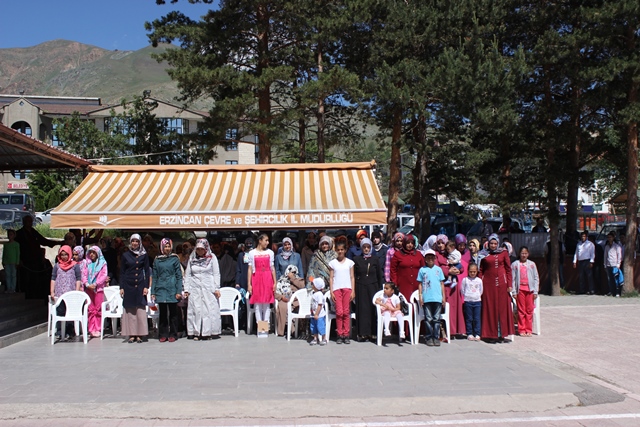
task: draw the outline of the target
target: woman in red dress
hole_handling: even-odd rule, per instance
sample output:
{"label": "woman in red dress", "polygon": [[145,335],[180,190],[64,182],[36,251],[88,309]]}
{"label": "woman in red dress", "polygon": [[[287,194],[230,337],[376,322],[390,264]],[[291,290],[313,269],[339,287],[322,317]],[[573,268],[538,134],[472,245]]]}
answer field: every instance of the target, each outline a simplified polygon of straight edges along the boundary
{"label": "woman in red dress", "polygon": [[250,294],[250,299],[249,303],[254,305],[256,318],[256,323],[262,321],[270,322],[270,316],[271,312],[270,305],[275,302],[276,276],[274,264],[274,252],[268,249],[269,241],[267,234],[261,234],[258,239],[257,247],[249,252],[248,256],[249,260],[248,275],[248,291]]}
{"label": "woman in red dress", "polygon": [[390,277],[392,282],[396,283],[401,294],[409,301],[413,292],[418,289],[417,277],[419,269],[425,265],[424,257],[415,249],[416,245],[414,236],[410,235],[406,235],[403,239],[403,245],[401,250],[396,250],[391,261],[390,268]]}
{"label": "woman in red dress", "polygon": [[446,245],[448,242],[448,236],[441,234],[437,236],[436,245],[436,261],[435,265],[439,266],[442,270],[445,277],[453,275],[457,276],[456,285],[452,287],[451,284],[445,284],[446,300],[449,304],[450,335],[453,337],[462,334],[466,333],[466,328],[463,311],[463,300],[459,285],[463,279],[462,271],[454,266],[449,265],[448,258],[448,254],[446,250]]}
{"label": "woman in red dress", "polygon": [[481,270],[483,281],[483,286],[481,324],[481,335],[483,339],[493,341],[503,341],[506,337],[515,333],[513,317],[511,296],[512,282],[512,272],[508,252],[499,246],[499,238],[497,234],[492,234],[488,241],[488,253],[481,261]]}

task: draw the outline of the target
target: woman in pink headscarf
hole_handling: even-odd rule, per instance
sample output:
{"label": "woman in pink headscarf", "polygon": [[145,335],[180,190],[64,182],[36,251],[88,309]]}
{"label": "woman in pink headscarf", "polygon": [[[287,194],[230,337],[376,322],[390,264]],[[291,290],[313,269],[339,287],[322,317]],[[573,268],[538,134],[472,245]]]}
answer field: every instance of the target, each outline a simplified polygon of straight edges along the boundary
{"label": "woman in pink headscarf", "polygon": [[385,263],[384,272],[385,281],[391,281],[391,261],[396,251],[402,250],[403,242],[405,235],[400,232],[396,232],[393,237],[392,243],[391,241],[388,250],[387,250]]}
{"label": "woman in pink headscarf", "polygon": [[446,300],[449,305],[450,335],[453,336],[463,334],[466,330],[463,311],[463,299],[460,291],[460,287],[456,285],[461,283],[462,278],[460,275],[465,271],[464,264],[462,271],[454,266],[450,266],[447,258],[448,254],[446,250],[446,245],[448,242],[448,237],[443,234],[437,235],[436,246],[436,265],[440,266],[446,278],[450,275],[454,275],[458,277],[457,281],[445,285]]}

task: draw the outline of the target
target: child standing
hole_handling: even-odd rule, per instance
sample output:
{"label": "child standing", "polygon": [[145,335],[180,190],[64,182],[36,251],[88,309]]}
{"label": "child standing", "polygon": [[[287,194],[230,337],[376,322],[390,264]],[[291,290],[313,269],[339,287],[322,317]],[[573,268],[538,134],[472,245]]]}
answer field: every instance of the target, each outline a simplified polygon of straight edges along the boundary
{"label": "child standing", "polygon": [[401,302],[399,297],[396,293],[396,284],[393,282],[385,282],[382,298],[376,298],[376,304],[380,306],[383,317],[384,325],[384,336],[391,336],[389,325],[390,326],[391,317],[395,317],[397,321],[399,329],[399,336],[401,340],[405,338],[404,327],[404,319],[401,308]]}
{"label": "child standing", "polygon": [[[448,264],[449,268],[454,267],[462,272],[463,268],[461,262],[461,254],[456,248],[456,243],[453,241],[449,241],[446,245],[446,249],[448,254],[447,259]],[[451,287],[449,288],[454,288],[457,284],[457,276],[450,274],[444,284]]]}
{"label": "child standing", "polygon": [[534,300],[538,298],[539,284],[539,277],[536,264],[528,259],[529,253],[527,246],[522,246],[519,251],[519,260],[514,261],[512,265],[512,273],[513,292],[516,296],[518,315],[518,335],[527,337],[532,336],[532,320],[534,308]]}
{"label": "child standing", "polygon": [[324,280],[319,277],[313,280],[314,292],[312,296],[311,307],[311,317],[310,328],[313,338],[309,345],[318,345],[323,346],[327,344],[325,337],[326,333],[326,312],[324,306],[325,300],[322,291],[325,286]]}
{"label": "child standing", "polygon": [[346,258],[346,244],[341,241],[336,244],[337,258],[329,262],[330,272],[330,291],[332,299],[335,303],[336,315],[336,325],[338,337],[336,341],[337,344],[350,344],[350,302],[354,300],[355,296],[355,286],[354,263],[351,259]]}
{"label": "child standing", "polygon": [[424,254],[426,266],[421,268],[418,273],[417,279],[419,286],[420,301],[423,306],[427,333],[425,338],[427,346],[440,346],[440,320],[442,308],[445,303],[444,276],[442,269],[435,265],[436,254],[434,250],[428,249]]}
{"label": "child standing", "polygon": [[4,267],[6,276],[6,293],[16,293],[16,288],[17,266],[19,264],[20,256],[20,246],[15,240],[16,232],[13,230],[8,230],[7,234],[9,242],[5,243],[3,250],[2,263]]}
{"label": "child standing", "polygon": [[482,281],[478,276],[478,267],[476,263],[471,263],[468,268],[468,276],[463,279],[461,285],[461,291],[464,298],[464,312],[466,327],[467,339],[471,341],[480,341],[481,321],[481,298],[483,291],[483,285]]}

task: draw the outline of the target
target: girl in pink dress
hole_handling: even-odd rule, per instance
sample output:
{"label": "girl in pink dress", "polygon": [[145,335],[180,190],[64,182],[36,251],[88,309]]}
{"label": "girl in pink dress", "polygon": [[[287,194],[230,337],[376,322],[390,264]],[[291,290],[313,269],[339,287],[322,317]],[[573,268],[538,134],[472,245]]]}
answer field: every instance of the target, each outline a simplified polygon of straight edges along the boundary
{"label": "girl in pink dress", "polygon": [[101,249],[97,246],[91,246],[87,253],[87,258],[82,267],[82,281],[85,292],[89,295],[91,302],[88,308],[88,330],[92,337],[99,337],[101,328],[101,306],[104,299],[104,288],[107,282],[108,277],[106,260],[102,254]]}
{"label": "girl in pink dress", "polygon": [[257,247],[249,252],[248,256],[249,260],[248,275],[248,291],[250,294],[250,304],[254,305],[256,317],[256,322],[264,321],[269,322],[271,312],[270,305],[275,302],[276,275],[274,265],[274,254],[272,250],[268,249],[269,241],[269,237],[265,234],[261,234],[258,239]]}

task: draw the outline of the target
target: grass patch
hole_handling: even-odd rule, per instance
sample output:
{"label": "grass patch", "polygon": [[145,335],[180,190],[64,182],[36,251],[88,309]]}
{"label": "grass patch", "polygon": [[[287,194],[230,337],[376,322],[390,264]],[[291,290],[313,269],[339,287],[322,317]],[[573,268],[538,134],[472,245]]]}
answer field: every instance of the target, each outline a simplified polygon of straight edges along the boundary
{"label": "grass patch", "polygon": [[[65,229],[51,229],[49,224],[38,224],[33,227],[43,236],[47,238],[54,238],[63,239],[65,235],[69,230]],[[115,237],[124,235],[121,230],[111,229],[105,229],[103,233],[103,237]]]}
{"label": "grass patch", "polygon": [[68,230],[62,229],[51,229],[49,224],[40,224],[34,225],[34,229],[36,229],[43,237],[50,238],[54,238],[63,239]]}
{"label": "grass patch", "polygon": [[623,298],[640,298],[640,292],[637,291],[639,290],[634,289],[633,291],[629,292],[623,292],[621,296]]}

